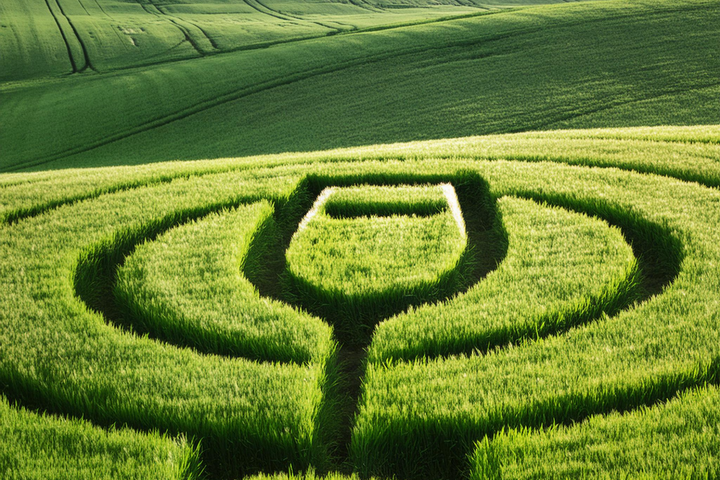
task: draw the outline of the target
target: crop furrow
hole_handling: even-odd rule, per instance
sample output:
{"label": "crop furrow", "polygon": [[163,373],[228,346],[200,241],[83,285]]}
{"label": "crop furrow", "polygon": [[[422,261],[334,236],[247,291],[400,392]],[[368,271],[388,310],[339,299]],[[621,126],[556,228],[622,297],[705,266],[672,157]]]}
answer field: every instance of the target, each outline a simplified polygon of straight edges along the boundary
{"label": "crop furrow", "polygon": [[[533,33],[539,31],[541,27],[535,27],[486,37],[470,41],[450,42],[440,47],[412,47],[390,52],[372,55],[337,63],[333,65],[309,69],[279,78],[248,86],[220,95],[213,99],[202,102],[138,125],[127,130],[119,132],[95,141],[87,142],[81,146],[70,148],[44,158],[19,163],[6,170],[17,171],[26,168],[32,168],[65,158],[75,154],[91,151],[95,149],[174,122],[252,94],[293,83],[321,75],[338,72],[356,66],[375,63],[384,60],[426,51],[442,51],[455,47],[465,47],[475,45],[480,45],[506,38]],[[618,14],[607,19],[592,19],[587,22],[613,22],[633,18],[629,15]],[[562,28],[580,25],[582,22],[572,21],[553,27]],[[647,15],[667,15],[668,11],[658,12],[652,12]]]}
{"label": "crop furrow", "polygon": [[201,27],[198,23],[192,22],[187,22],[189,23],[199,30],[204,36],[214,49],[219,50],[220,50],[220,48],[217,43],[213,38],[212,36],[208,34],[206,30]]}
{"label": "crop furrow", "polygon": [[94,0],[96,4],[100,10],[105,16],[109,18],[113,18],[111,15],[110,16],[100,2],[100,0]]}
{"label": "crop furrow", "polygon": [[68,40],[64,31],[57,17],[52,9],[50,5],[50,0],[45,0],[48,10],[53,18],[59,30],[66,47],[69,59],[72,69],[72,73],[77,73],[78,69],[74,58],[73,53]]}
{"label": "crop furrow", "polygon": [[[333,468],[348,469],[346,458],[360,471],[378,466],[383,474],[396,472],[403,477],[403,469],[395,469],[392,463],[404,458],[422,463],[426,457],[418,457],[412,445],[401,446],[410,440],[430,442],[418,447],[430,459],[443,454],[443,445],[456,447],[455,453],[447,457],[452,464],[439,478],[447,478],[447,472],[456,472],[464,467],[464,457],[471,449],[471,445],[485,434],[492,435],[506,427],[543,426],[553,422],[566,424],[611,411],[632,411],[641,406],[652,406],[702,382],[718,383],[718,364],[705,362],[704,347],[712,351],[713,340],[699,334],[711,335],[712,312],[697,306],[691,282],[693,275],[700,275],[698,282],[712,282],[713,273],[697,260],[715,261],[709,234],[704,229],[717,213],[714,200],[718,191],[683,182],[611,169],[594,169],[516,162],[449,161],[440,163],[432,156],[429,162],[394,162],[340,163],[299,166],[282,166],[256,174],[272,186],[286,171],[288,175],[300,175],[304,172],[316,172],[308,180],[312,193],[327,185],[406,184],[423,184],[454,180],[458,168],[471,169],[488,180],[492,195],[527,198],[606,219],[608,223],[620,226],[639,260],[655,294],[630,308],[624,305],[599,321],[581,323],[559,335],[552,331],[541,331],[537,338],[510,347],[494,349],[483,355],[454,356],[430,351],[424,360],[381,363],[363,361],[364,344],[354,348],[342,348],[339,353],[345,392],[344,427],[336,428],[337,444]],[[141,238],[159,238],[152,235],[160,224],[168,231],[187,217],[172,212],[188,212],[190,207],[200,203],[213,206],[202,211],[216,211],[218,206],[238,204],[237,191],[248,192],[256,173],[246,172],[251,180],[238,186],[238,177],[208,177],[204,175],[143,190],[119,192],[115,195],[100,196],[92,202],[80,202],[47,213],[47,219],[39,216],[5,227],[9,241],[0,245],[7,250],[7,257],[29,262],[24,268],[27,274],[41,273],[37,268],[57,269],[50,256],[13,255],[12,247],[18,245],[29,250],[37,245],[21,239],[37,238],[28,233],[52,225],[64,225],[71,220],[93,222],[80,213],[86,212],[108,221],[119,214],[140,236],[114,235],[112,230],[102,229],[102,237],[91,236],[85,228],[68,223],[67,228],[75,228],[62,234],[64,248],[79,248],[93,238],[114,238],[126,245],[116,250],[120,262],[130,251],[126,246],[136,245]],[[95,411],[83,413],[90,405],[65,398],[59,393],[27,390],[29,383],[5,376],[2,380],[13,388],[3,389],[15,399],[26,401],[29,397],[52,410],[93,419],[102,425],[124,421],[144,431],[155,427],[176,424],[151,421],[131,421],[122,413]],[[370,420],[376,425],[385,425],[383,417],[376,419],[369,417],[369,404],[381,408],[399,404],[412,418],[403,424],[409,429],[405,435],[369,453],[386,459],[368,463],[358,456],[358,444],[369,430],[364,430]],[[616,349],[621,347],[631,341],[635,349],[626,350],[633,361],[643,358],[643,348],[647,348],[660,373],[652,376],[648,366],[621,363],[619,377],[602,377],[611,374]],[[452,402],[453,395],[458,395],[457,423],[448,424],[440,417],[432,417],[436,403]],[[674,322],[686,317],[687,337],[664,337],[663,314]],[[695,350],[682,349],[688,367],[672,364],[673,342],[690,342]],[[485,387],[490,392],[509,392],[506,403],[496,403],[500,417],[482,417],[484,411],[493,412],[492,395],[482,395]],[[39,311],[25,309],[27,317],[57,322],[64,314],[56,314],[46,306]],[[167,205],[162,215],[151,214],[147,201],[149,193],[163,196]],[[518,401],[511,401],[514,389],[523,385],[533,385],[530,391],[538,395],[537,402],[526,401],[518,389]],[[609,385],[608,391],[595,391],[592,382],[585,391],[582,387],[589,378],[597,378],[591,369],[598,364],[601,385]],[[573,378],[572,390],[563,395],[551,382],[562,380],[564,373]],[[431,396],[435,402],[422,402],[422,386],[427,381],[427,388],[438,388],[445,393],[441,396]],[[7,283],[22,278],[23,273],[11,264],[3,265],[8,274],[1,280]],[[2,357],[14,363],[25,354],[9,340],[4,348],[14,348],[14,354]],[[651,312],[660,305],[676,305],[689,313]],[[565,350],[577,352],[577,360],[567,364],[561,363]],[[36,287],[39,295],[41,286],[17,280],[19,292]],[[42,248],[50,252],[58,248],[58,240],[42,241]],[[2,311],[12,311],[19,297],[0,298],[8,306]],[[266,471],[282,470],[288,463],[264,463]],[[397,399],[377,398],[395,389],[399,389]],[[458,192],[463,212],[482,211],[462,203],[462,195]],[[495,388],[493,382],[508,378],[506,389]],[[67,315],[87,315],[69,304]],[[642,342],[652,340],[652,334],[664,341],[643,347]],[[403,418],[391,416],[385,419],[390,427]],[[259,192],[255,197],[247,195],[243,201],[270,197]],[[24,316],[11,321],[19,328],[25,325]],[[52,352],[41,351],[28,356],[47,355],[48,360],[54,358]],[[682,207],[663,201],[663,197],[675,198]],[[10,328],[1,330],[2,335],[16,335],[16,330]],[[265,254],[276,260],[283,257],[270,250]],[[514,376],[532,375],[532,384]],[[64,269],[56,271],[59,279],[67,278]],[[50,305],[50,297],[38,296],[38,300]],[[501,370],[496,373],[481,370],[493,366]],[[226,200],[216,191],[224,189],[229,195]],[[462,418],[473,420],[466,431]],[[465,391],[461,387],[466,382],[476,382]],[[70,297],[64,294],[57,301],[71,301]],[[118,263],[111,261],[108,271],[112,272]],[[534,360],[532,352],[538,352],[542,361]],[[649,334],[635,333],[637,328],[646,329]],[[134,205],[131,198],[143,198],[142,202]],[[161,223],[141,219],[164,218]],[[86,239],[78,244],[75,238],[77,234]],[[88,284],[104,283],[95,277]],[[10,322],[12,317],[0,317],[2,321]],[[389,391],[383,386],[382,379],[388,382]],[[434,450],[435,441],[440,442],[439,450]],[[517,363],[519,370],[508,370]],[[41,329],[34,329],[35,334],[42,335]],[[290,222],[289,231],[298,223]],[[581,339],[593,342],[586,346]],[[263,258],[259,252],[251,257]],[[693,299],[683,300],[685,293]],[[39,267],[30,268],[36,260]],[[171,431],[184,431],[175,426]],[[48,342],[48,350],[56,347]],[[176,350],[163,347],[168,353]],[[535,376],[545,382],[535,382]],[[340,322],[327,316],[329,321]]]}
{"label": "crop furrow", "polygon": [[309,21],[300,16],[284,13],[277,10],[271,8],[265,4],[260,0],[249,0],[255,2],[268,12],[272,12],[273,16],[277,16],[277,18],[292,19],[298,20],[309,23],[313,23],[317,25],[331,30],[337,33],[341,32],[344,30],[316,21]]}
{"label": "crop furrow", "polygon": [[624,102],[620,101],[612,101],[600,104],[593,107],[586,107],[579,109],[580,111],[574,112],[553,120],[553,123],[545,123],[524,127],[520,129],[514,130],[514,132],[528,131],[551,128],[555,125],[572,120],[592,115],[596,113],[643,102],[668,96],[675,95],[700,90],[708,89],[720,86],[720,82],[710,82],[702,84],[669,88],[656,92],[648,92],[648,94],[634,98]]}
{"label": "crop furrow", "polygon": [[58,7],[62,15],[67,21],[71,28],[81,48],[84,61],[84,65],[78,69],[76,73],[81,73],[89,69],[97,73],[97,70],[93,66],[91,62],[88,50],[78,30],[71,19],[70,16],[66,15],[61,3],[62,0],[54,0]]}

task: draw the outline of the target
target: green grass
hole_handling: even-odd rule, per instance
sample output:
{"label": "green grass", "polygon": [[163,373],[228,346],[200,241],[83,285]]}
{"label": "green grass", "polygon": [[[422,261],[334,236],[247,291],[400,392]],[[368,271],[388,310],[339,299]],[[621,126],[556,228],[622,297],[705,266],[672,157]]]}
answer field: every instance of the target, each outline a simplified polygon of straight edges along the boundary
{"label": "green grass", "polygon": [[[72,204],[13,226],[2,226],[2,258],[26,251],[13,262],[2,262],[3,291],[16,293],[1,296],[6,309],[2,316],[2,363],[0,379],[4,392],[16,399],[52,411],[87,418],[100,425],[119,424],[141,429],[157,429],[202,440],[204,459],[209,470],[248,472],[271,466],[303,468],[313,461],[322,463],[323,452],[317,423],[327,379],[326,374],[333,346],[321,340],[307,365],[256,362],[241,358],[225,358],[177,348],[109,326],[101,315],[88,309],[76,293],[92,305],[104,288],[102,280],[113,267],[113,258],[121,258],[134,245],[178,223],[221,209],[240,205],[251,199],[268,198],[280,203],[298,185],[291,179],[283,183],[275,175],[261,184],[247,183],[231,173],[222,189],[216,184],[223,179],[208,177],[147,188],[141,199],[134,190],[95,201]],[[30,235],[28,228],[46,230],[47,236]]]}
{"label": "green grass", "polygon": [[100,73],[152,64],[195,58],[243,49],[261,48],[274,44],[330,35],[362,28],[376,28],[391,24],[415,22],[448,16],[476,13],[482,10],[473,5],[431,5],[426,1],[408,2],[408,8],[401,11],[383,9],[383,1],[375,8],[358,6],[353,3],[305,1],[287,2],[271,0],[240,2],[229,0],[196,0],[192,2],[157,0],[128,1],[118,0],[6,0],[0,8],[3,20],[0,32],[0,44],[7,53],[0,62],[0,81],[21,80],[62,74],[94,72]]}
{"label": "green grass", "polygon": [[509,248],[504,259],[497,269],[465,293],[441,304],[421,306],[382,322],[376,329],[367,359],[375,363],[393,360],[484,351],[523,339],[543,337],[596,318],[606,313],[613,314],[638,297],[638,272],[635,257],[619,231],[600,221],[558,209],[544,207],[525,200],[502,198],[499,202],[499,213],[508,237]]}
{"label": "green grass", "polygon": [[[448,187],[376,187],[327,189],[322,192],[292,238],[286,253],[288,294],[299,304],[325,318],[337,319],[337,328],[343,330],[343,338],[366,338],[377,320],[409,305],[436,300],[460,288],[462,263],[467,245],[467,235],[454,188]],[[427,210],[428,199],[435,213],[427,216],[408,215],[408,208],[415,196],[420,200],[420,210]],[[344,218],[334,218],[326,213],[326,205],[339,214]],[[435,207],[442,201],[444,209],[439,211]],[[357,216],[357,212],[372,213],[368,216]],[[368,330],[363,334],[356,332],[358,328]]]}
{"label": "green grass", "polygon": [[142,245],[129,257],[118,271],[114,293],[120,312],[118,317],[136,329],[177,344],[191,346],[203,352],[244,357],[258,360],[303,363],[322,361],[333,348],[332,331],[327,325],[284,304],[263,300],[248,279],[259,273],[246,271],[248,253],[274,226],[273,209],[268,203],[260,203],[217,215],[213,215],[169,231],[153,241]]}
{"label": "green grass", "polygon": [[187,480],[200,478],[198,451],[183,438],[175,440],[154,433],[144,434],[124,429],[100,429],[85,421],[35,413],[21,407],[11,406],[4,397],[0,398],[0,471],[6,480],[35,479],[57,480],[64,479],[129,479],[146,478],[174,480]]}
{"label": "green grass", "polygon": [[720,62],[712,47],[720,41],[718,0],[602,1],[553,6],[551,0],[492,0],[487,2],[222,0],[7,0],[0,4],[0,169],[0,185],[0,478],[244,478],[267,479],[629,477],[648,478],[714,478],[717,474],[720,254],[715,227],[720,223]]}
{"label": "green grass", "polygon": [[185,59],[197,58],[240,50],[266,48],[273,45],[361,30],[373,30],[411,23],[422,23],[448,17],[478,14],[500,8],[537,4],[557,3],[561,0],[507,0],[480,2],[432,1],[424,0],[343,2],[338,0],[247,0],[136,0],[6,0],[0,8],[0,45],[5,54],[0,61],[0,81],[13,81],[65,74],[94,72],[99,73]]}
{"label": "green grass", "polygon": [[718,3],[708,0],[645,2],[614,1],[545,6],[412,26],[334,36],[178,62],[166,63],[96,75],[8,83],[0,86],[0,142],[3,146],[2,170],[82,167],[215,158],[528,130],[619,126],[717,124],[718,59],[708,53],[707,45],[718,44]]}
{"label": "green grass", "polygon": [[[712,159],[718,127],[666,128],[606,130],[482,138],[275,157],[154,166],[4,176],[5,219],[1,237],[2,292],[0,314],[2,392],[23,404],[108,425],[186,435],[202,442],[202,462],[210,472],[297,471],[313,464],[322,473],[334,467],[366,475],[446,478],[472,469],[468,459],[481,439],[509,428],[538,428],[628,409],[640,418],[684,389],[715,381],[718,276],[714,227],[720,217],[718,190],[685,181],[647,173],[657,152],[676,152],[657,165],[657,172],[676,171],[679,175],[714,175],[699,159]],[[214,300],[207,294],[240,269],[242,253],[255,244],[248,236],[272,217],[282,226],[282,211],[310,208],[298,191],[338,186],[337,221],[357,222],[372,218],[357,213],[390,213],[388,199],[410,214],[413,202],[391,197],[393,191],[418,193],[417,212],[443,217],[449,209],[427,210],[439,198],[429,189],[396,185],[435,185],[450,182],[457,191],[470,240],[481,224],[492,231],[494,218],[507,233],[507,251],[497,269],[461,296],[402,314],[408,325],[427,308],[443,313],[507,275],[510,281],[523,275],[511,267],[523,257],[527,267],[547,265],[532,249],[536,242],[563,268],[573,267],[569,292],[600,299],[629,298],[621,280],[632,279],[635,261],[626,242],[630,243],[647,282],[657,281],[656,295],[617,312],[580,318],[583,324],[536,331],[529,322],[530,335],[511,333],[509,346],[500,341],[486,353],[429,351],[430,358],[388,362],[384,354],[367,361],[348,464],[337,464],[337,433],[322,431],[336,419],[324,406],[344,401],[333,388],[337,368],[331,348],[306,364],[258,362],[203,354],[128,332],[121,322],[107,320],[83,306],[98,301],[91,286],[103,293],[126,256],[122,270],[155,265],[166,273],[133,288],[137,298],[165,275],[201,276],[193,261],[225,272],[203,282],[194,301],[213,306],[216,318],[234,299]],[[537,148],[535,161],[462,159],[468,152],[480,159],[487,144],[507,151]],[[539,285],[549,287],[546,313],[563,310],[562,277]],[[377,332],[369,351],[381,352],[381,340],[392,320]],[[677,427],[678,442],[693,442],[693,431]],[[526,314],[541,305],[528,288]],[[472,204],[463,199],[483,197],[481,180],[492,200]],[[475,209],[486,214],[484,222],[469,222]],[[392,152],[406,157],[401,161],[377,160]],[[428,336],[435,324],[419,322]],[[461,332],[446,339],[463,344]],[[232,280],[231,289],[252,288]],[[205,247],[190,248],[192,238]],[[623,456],[611,461],[623,468]],[[246,304],[259,300],[248,293]],[[593,215],[603,221],[563,210]],[[521,310],[509,303],[506,311]]]}
{"label": "green grass", "polygon": [[615,413],[604,416],[594,416],[583,422],[572,426],[557,426],[542,432],[527,430],[509,430],[479,444],[471,460],[471,479],[590,478],[643,478],[666,479],[689,478],[715,478],[718,474],[718,468],[720,395],[716,386],[707,387],[687,392],[664,404],[623,414]]}
{"label": "green grass", "polygon": [[441,186],[424,188],[412,186],[374,187],[365,187],[359,186],[336,189],[323,202],[319,213],[336,218],[347,218],[367,216],[380,216],[385,217],[395,215],[416,216],[429,216],[443,212],[449,208],[447,198]]}
{"label": "green grass", "polygon": [[305,473],[281,473],[269,475],[265,474],[255,475],[257,476],[248,477],[248,480],[360,480],[356,475],[345,475],[337,473],[332,473],[325,475],[318,475],[312,470]]}
{"label": "green grass", "polygon": [[78,200],[148,184],[156,184],[195,175],[252,169],[258,165],[302,164],[307,162],[324,163],[370,161],[435,159],[439,161],[463,159],[492,160],[502,159],[533,162],[548,161],[576,165],[621,168],[646,173],[655,173],[716,187],[720,186],[720,128],[716,125],[690,127],[666,127],[580,130],[499,135],[347,149],[296,155],[292,154],[199,162],[180,162],[113,169],[84,169],[42,172],[7,176],[0,191],[0,218],[9,221],[39,212],[71,200]]}
{"label": "green grass", "polygon": [[612,170],[591,170],[497,161],[477,164],[495,195],[510,194],[543,199],[554,204],[596,213],[628,230],[635,228],[637,238],[647,238],[646,248],[658,250],[659,268],[668,268],[676,261],[679,268],[672,283],[660,295],[618,314],[571,330],[564,334],[482,354],[390,364],[368,364],[360,410],[353,435],[354,462],[361,473],[385,474],[396,471],[407,477],[432,476],[445,479],[453,465],[462,465],[462,453],[475,441],[505,426],[539,427],[549,421],[566,422],[614,409],[629,409],[669,397],[686,387],[716,379],[716,314],[710,312],[718,305],[715,300],[719,285],[715,264],[717,252],[713,226],[717,221],[712,205],[719,200],[716,191],[685,183]]}

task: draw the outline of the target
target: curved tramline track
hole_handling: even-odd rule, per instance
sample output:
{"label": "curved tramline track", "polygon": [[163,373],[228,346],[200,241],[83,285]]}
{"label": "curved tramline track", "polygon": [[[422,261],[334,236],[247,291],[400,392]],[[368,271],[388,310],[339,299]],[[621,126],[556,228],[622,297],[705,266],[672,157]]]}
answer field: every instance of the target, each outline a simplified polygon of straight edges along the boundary
{"label": "curved tramline track", "polygon": [[[122,168],[4,176],[0,251],[0,440],[5,446],[0,461],[16,473],[69,471],[96,477],[227,478],[303,471],[384,478],[479,478],[640,474],[669,478],[717,474],[720,335],[720,250],[715,229],[720,219],[718,126],[560,132],[426,142],[306,154]],[[314,214],[297,228],[315,202]]]}
{"label": "curved tramline track", "polygon": [[[645,125],[682,125],[717,124],[718,62],[706,46],[719,44],[720,5],[714,0],[613,1],[574,2],[515,9],[498,9],[447,18],[434,16],[445,8],[389,9],[376,15],[346,2],[289,2],[270,0],[263,3],[285,11],[308,8],[307,20],[330,20],[336,7],[357,20],[358,31],[326,36],[328,29],[307,22],[280,29],[273,17],[248,10],[236,0],[238,18],[272,17],[271,26],[260,20],[254,33],[245,31],[244,23],[223,22],[224,15],[202,13],[217,2],[156,1],[162,15],[147,2],[100,0],[119,4],[106,19],[96,7],[87,7],[97,15],[74,14],[78,0],[62,0],[88,49],[95,72],[57,77],[51,75],[71,71],[66,46],[43,0],[41,11],[29,10],[27,0],[6,0],[0,8],[0,45],[8,41],[0,73],[11,76],[0,87],[0,142],[3,146],[0,167],[2,172],[143,164],[177,160],[195,160],[344,147],[524,131]],[[77,69],[83,68],[82,52],[67,25],[63,29],[75,55]],[[214,54],[200,57],[185,36],[188,32],[202,51]],[[47,17],[45,29],[26,20]],[[508,4],[540,3],[536,0],[508,0]],[[27,50],[17,45],[13,30],[17,30]],[[311,13],[326,5],[328,16]],[[337,16],[330,24],[345,29]],[[217,55],[211,43],[213,38],[220,43]],[[452,11],[460,14],[467,9],[455,6]],[[181,23],[186,33],[168,19]]]}

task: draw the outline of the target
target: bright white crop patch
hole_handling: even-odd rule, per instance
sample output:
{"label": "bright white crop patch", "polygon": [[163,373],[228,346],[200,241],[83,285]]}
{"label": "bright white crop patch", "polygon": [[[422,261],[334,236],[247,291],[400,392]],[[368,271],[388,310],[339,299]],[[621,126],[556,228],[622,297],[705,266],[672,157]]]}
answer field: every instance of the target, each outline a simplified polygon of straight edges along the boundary
{"label": "bright white crop patch", "polygon": [[[467,245],[467,233],[455,190],[450,184],[429,186],[390,186],[329,187],[322,191],[292,238],[287,253],[288,272],[297,281],[324,291],[331,296],[343,297],[350,301],[360,302],[360,298],[395,293],[400,296],[415,295],[415,290],[432,288],[442,276],[446,275],[458,266]],[[419,211],[426,206],[428,211]],[[328,214],[332,206],[333,215]]]}

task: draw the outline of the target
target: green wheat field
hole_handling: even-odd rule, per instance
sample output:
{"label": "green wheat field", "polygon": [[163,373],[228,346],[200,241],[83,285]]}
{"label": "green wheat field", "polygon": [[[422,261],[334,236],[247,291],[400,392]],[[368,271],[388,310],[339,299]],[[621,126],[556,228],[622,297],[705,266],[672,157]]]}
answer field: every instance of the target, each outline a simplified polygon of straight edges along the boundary
{"label": "green wheat field", "polygon": [[720,479],[720,0],[0,0],[0,478],[11,480],[108,479],[243,480]]}

